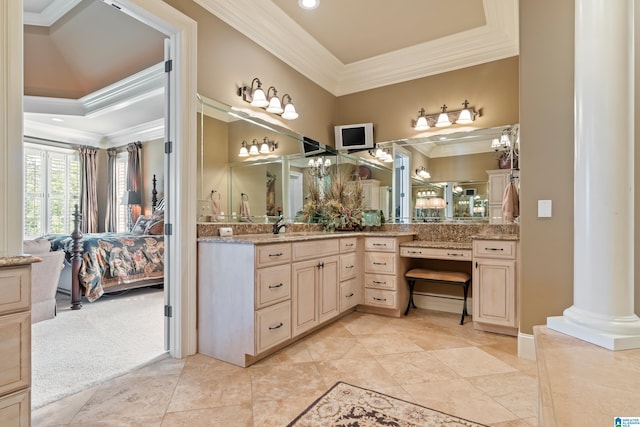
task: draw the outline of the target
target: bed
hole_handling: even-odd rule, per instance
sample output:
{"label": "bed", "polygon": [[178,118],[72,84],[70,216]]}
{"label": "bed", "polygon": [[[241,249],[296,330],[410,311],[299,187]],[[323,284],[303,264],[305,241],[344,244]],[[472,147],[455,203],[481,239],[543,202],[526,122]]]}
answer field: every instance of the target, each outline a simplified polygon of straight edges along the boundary
{"label": "bed", "polygon": [[153,214],[147,216],[143,215],[138,218],[131,232],[127,233],[80,233],[81,216],[76,205],[73,217],[74,229],[71,235],[52,234],[44,236],[51,244],[52,250],[65,250],[65,258],[68,264],[63,272],[58,289],[71,294],[71,309],[80,309],[82,294],[91,303],[106,293],[147,286],[164,284],[164,202],[157,203],[154,192],[152,200]]}

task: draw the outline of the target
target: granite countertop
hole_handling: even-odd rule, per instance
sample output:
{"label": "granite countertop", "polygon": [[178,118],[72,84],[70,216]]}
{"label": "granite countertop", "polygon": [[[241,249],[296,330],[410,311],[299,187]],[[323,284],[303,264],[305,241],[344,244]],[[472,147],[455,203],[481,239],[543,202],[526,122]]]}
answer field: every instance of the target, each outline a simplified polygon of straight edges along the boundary
{"label": "granite countertop", "polygon": [[496,240],[515,241],[519,240],[519,235],[515,234],[483,234],[481,235],[474,235],[470,237],[475,240]]}
{"label": "granite countertop", "polygon": [[413,236],[417,233],[409,232],[319,232],[313,231],[311,232],[292,232],[275,235],[270,233],[253,234],[237,235],[225,237],[215,236],[201,237],[196,240],[199,242],[211,242],[234,243],[257,244],[265,244],[283,242],[289,242],[315,240],[333,238],[354,237],[358,236],[381,237],[390,237]]}
{"label": "granite countertop", "polygon": [[4,254],[0,254],[0,267],[11,267],[31,264],[35,262],[41,262],[42,260],[41,258],[27,254],[8,255]]}
{"label": "granite countertop", "polygon": [[400,247],[425,248],[445,249],[464,250],[472,250],[472,242],[450,242],[436,241],[416,240],[408,242],[404,242],[400,244]]}

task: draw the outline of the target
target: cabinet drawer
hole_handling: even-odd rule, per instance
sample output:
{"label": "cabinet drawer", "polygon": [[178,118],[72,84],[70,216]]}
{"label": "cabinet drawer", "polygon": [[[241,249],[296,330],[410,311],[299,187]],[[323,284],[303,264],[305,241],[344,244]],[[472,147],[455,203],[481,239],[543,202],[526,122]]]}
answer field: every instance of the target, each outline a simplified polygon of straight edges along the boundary
{"label": "cabinet drawer", "polygon": [[392,275],[370,274],[365,274],[365,281],[364,283],[365,287],[370,288],[386,289],[391,290],[396,290],[396,276]]}
{"label": "cabinet drawer", "polygon": [[397,293],[393,291],[389,291],[372,289],[365,289],[365,295],[364,304],[374,306],[389,308],[396,308],[396,299]]}
{"label": "cabinet drawer", "polygon": [[489,258],[493,258],[516,259],[516,251],[517,241],[485,240],[474,240],[473,245],[473,255],[476,256]]}
{"label": "cabinet drawer", "polygon": [[404,257],[421,258],[455,260],[472,260],[472,251],[469,249],[450,249],[430,248],[408,247],[400,247],[400,255]]}
{"label": "cabinet drawer", "polygon": [[20,266],[22,267],[4,268],[0,269],[0,314],[22,311],[28,310],[31,302],[31,283],[30,266]]}
{"label": "cabinet drawer", "polygon": [[340,285],[340,312],[341,312],[362,303],[363,299],[363,292],[362,287],[358,285],[358,281],[354,278],[343,282]]}
{"label": "cabinet drawer", "polygon": [[367,273],[372,273],[395,274],[396,254],[391,253],[365,252],[364,260],[365,258],[364,271]]}
{"label": "cabinet drawer", "polygon": [[357,248],[357,240],[356,236],[351,238],[341,238],[340,241],[340,252],[351,252],[356,250]]}
{"label": "cabinet drawer", "polygon": [[357,253],[348,253],[340,256],[340,281],[352,278],[357,276],[358,271],[357,264]]}
{"label": "cabinet drawer", "polygon": [[28,387],[30,383],[31,338],[30,333],[31,329],[30,312],[24,312],[4,316],[0,318],[0,359],[2,362],[0,365],[0,394],[4,394],[22,389]]}
{"label": "cabinet drawer", "polygon": [[285,301],[278,304],[256,311],[255,315],[256,329],[256,351],[259,353],[273,346],[283,342],[291,338],[291,305],[290,301]]}
{"label": "cabinet drawer", "polygon": [[330,239],[314,240],[313,241],[299,242],[293,243],[293,259],[296,261],[320,257],[328,255],[339,254],[339,239],[335,238]]}
{"label": "cabinet drawer", "polygon": [[261,267],[286,263],[291,262],[291,244],[287,243],[281,243],[283,244],[261,245],[256,246],[256,267]]}
{"label": "cabinet drawer", "polygon": [[372,237],[365,237],[365,251],[381,251],[396,252],[396,238]]}
{"label": "cabinet drawer", "polygon": [[290,264],[276,266],[256,270],[256,308],[261,308],[290,298],[291,292],[291,268]]}
{"label": "cabinet drawer", "polygon": [[2,426],[29,427],[31,423],[30,393],[28,389],[20,392],[11,394],[0,398],[0,423]]}

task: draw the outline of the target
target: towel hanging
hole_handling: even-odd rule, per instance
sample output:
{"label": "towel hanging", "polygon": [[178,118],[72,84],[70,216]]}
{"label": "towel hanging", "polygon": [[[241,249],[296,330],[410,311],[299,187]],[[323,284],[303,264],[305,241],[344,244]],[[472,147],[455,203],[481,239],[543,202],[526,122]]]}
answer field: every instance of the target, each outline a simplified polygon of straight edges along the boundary
{"label": "towel hanging", "polygon": [[518,190],[516,185],[512,180],[505,188],[503,195],[502,208],[502,214],[504,222],[513,222],[515,218],[519,216],[519,199]]}
{"label": "towel hanging", "polygon": [[240,217],[240,220],[246,222],[252,222],[250,211],[248,195],[245,193],[241,193]]}
{"label": "towel hanging", "polygon": [[212,190],[211,195],[211,213],[212,211],[211,220],[212,222],[216,222],[220,220],[221,220],[220,213],[220,201],[221,197],[219,192],[218,194],[218,198],[216,199],[214,198],[214,194],[218,191],[216,190]]}

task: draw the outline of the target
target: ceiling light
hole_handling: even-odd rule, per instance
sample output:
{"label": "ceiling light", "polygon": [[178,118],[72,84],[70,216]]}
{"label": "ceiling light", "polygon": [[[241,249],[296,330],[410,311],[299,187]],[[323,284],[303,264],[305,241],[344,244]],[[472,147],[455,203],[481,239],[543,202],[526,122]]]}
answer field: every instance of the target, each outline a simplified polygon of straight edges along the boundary
{"label": "ceiling light", "polygon": [[304,9],[310,10],[314,9],[318,7],[320,2],[319,0],[298,0],[298,5]]}
{"label": "ceiling light", "polygon": [[441,106],[442,111],[439,115],[437,121],[435,125],[437,127],[446,127],[451,125],[452,124],[446,112],[447,107],[444,103],[442,107]]}

